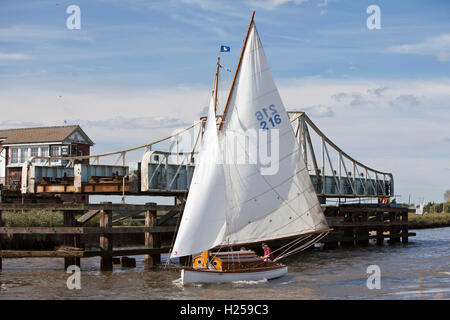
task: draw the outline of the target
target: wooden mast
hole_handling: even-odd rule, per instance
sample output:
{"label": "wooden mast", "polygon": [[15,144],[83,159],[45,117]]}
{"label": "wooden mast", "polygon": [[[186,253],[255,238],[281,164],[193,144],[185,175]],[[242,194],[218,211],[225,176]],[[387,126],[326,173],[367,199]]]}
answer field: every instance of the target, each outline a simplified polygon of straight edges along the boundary
{"label": "wooden mast", "polygon": [[215,114],[217,114],[217,104],[218,90],[218,86],[220,62],[220,57],[218,57],[217,60],[217,64],[215,78],[214,98],[214,106]]}
{"label": "wooden mast", "polygon": [[[220,57],[218,57],[217,60],[216,72],[215,77],[214,99],[214,108],[215,114],[216,116],[217,108],[218,86],[218,82],[220,63]],[[209,250],[206,250],[201,253],[202,258],[202,268],[208,268],[209,260]]]}
{"label": "wooden mast", "polygon": [[[235,73],[232,85],[229,94],[225,108],[222,117],[222,121],[220,122],[219,129],[220,130],[222,126],[224,118],[234,86],[236,80],[237,74],[239,70],[243,56],[250,31],[253,21],[255,11],[253,11],[247,32],[243,47],[241,53],[237,68]],[[218,57],[217,62],[216,73],[215,78],[214,101],[214,107],[216,112],[217,105],[218,83],[218,79],[220,64],[220,57]],[[202,251],[202,267],[207,269],[209,261],[209,250]]]}
{"label": "wooden mast", "polygon": [[253,23],[255,12],[256,11],[253,11],[246,35],[238,64],[236,70],[232,84],[226,104],[223,112],[222,119],[221,124],[220,122],[219,130],[221,129],[223,124],[228,107],[231,96],[234,89],[234,87],[238,72],[240,68],[248,38],[250,33],[251,27]]}

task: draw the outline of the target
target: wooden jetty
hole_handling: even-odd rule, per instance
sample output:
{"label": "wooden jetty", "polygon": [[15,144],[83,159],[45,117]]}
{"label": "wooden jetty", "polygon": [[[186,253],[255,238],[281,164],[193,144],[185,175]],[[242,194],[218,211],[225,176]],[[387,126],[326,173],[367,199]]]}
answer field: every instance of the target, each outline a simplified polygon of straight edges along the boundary
{"label": "wooden jetty", "polygon": [[[17,234],[28,235],[62,235],[64,239],[64,246],[51,250],[0,250],[0,270],[2,265],[2,258],[30,258],[35,257],[64,258],[64,266],[76,265],[80,266],[80,258],[100,256],[100,270],[105,271],[113,271],[114,257],[124,257],[123,261],[127,262],[126,256],[145,255],[145,265],[152,268],[161,262],[161,254],[170,252],[170,246],[161,246],[161,236],[166,233],[171,239],[176,231],[175,225],[181,210],[182,205],[158,205],[154,203],[149,203],[142,205],[120,204],[113,204],[109,202],[103,202],[99,204],[47,203],[0,203],[0,236]],[[376,241],[376,245],[383,245],[386,238],[389,244],[408,243],[408,237],[416,235],[408,231],[408,212],[412,212],[408,208],[363,204],[353,204],[330,207],[326,207],[324,211],[328,222],[333,231],[322,240],[326,249],[331,249],[340,247],[363,246],[369,245],[370,240]],[[64,217],[64,225],[59,227],[1,227],[1,211],[28,211],[30,210],[45,210],[60,211]],[[141,247],[137,248],[114,249],[114,236],[123,234],[144,234],[144,242]],[[88,234],[99,235],[99,250],[85,250],[84,245],[80,240],[81,236]],[[144,226],[115,226],[114,224],[126,218],[130,218],[143,214],[144,218]],[[99,226],[93,227],[83,226],[95,216],[99,216]],[[158,211],[165,211],[164,215],[157,216]],[[269,241],[269,245],[277,246],[276,242]],[[83,213],[77,220],[74,215]],[[169,221],[173,225],[166,225]]]}
{"label": "wooden jetty", "polygon": [[383,206],[370,204],[353,204],[351,205],[343,205],[336,207],[328,207],[324,210],[329,226],[334,230],[323,239],[326,248],[330,248],[358,246],[364,246],[368,245],[370,240],[376,240],[376,245],[384,245],[384,239],[388,239],[388,243],[393,244],[401,242],[408,243],[408,238],[416,235],[408,230],[408,213],[413,210],[402,207],[395,207],[387,205]]}
{"label": "wooden jetty", "polygon": [[[80,258],[100,256],[100,269],[104,271],[113,270],[113,257],[122,256],[145,255],[145,262],[150,268],[160,262],[160,254],[169,252],[170,247],[161,247],[160,238],[162,233],[175,233],[175,226],[157,225],[157,211],[167,211],[171,213],[180,211],[178,206],[158,205],[154,203],[148,203],[144,205],[116,204],[109,202],[103,202],[99,204],[73,204],[69,203],[57,204],[46,203],[34,204],[0,203],[0,226],[1,222],[2,211],[13,211],[44,210],[61,211],[64,217],[64,226],[58,227],[0,227],[0,231],[0,236],[11,234],[41,235],[45,234],[64,235],[64,246],[58,249],[41,251],[37,250],[0,250],[0,270],[2,265],[2,258],[18,258],[45,257],[64,258],[65,269],[71,265],[80,265]],[[120,234],[144,234],[145,241],[140,248],[122,249],[113,250],[114,236]],[[113,211],[115,216],[129,217],[144,212],[144,226],[113,226]],[[99,250],[84,250],[79,238],[84,234],[93,234],[99,236]],[[84,227],[85,223],[99,214],[99,227]],[[75,213],[84,212],[80,218],[75,219]]]}

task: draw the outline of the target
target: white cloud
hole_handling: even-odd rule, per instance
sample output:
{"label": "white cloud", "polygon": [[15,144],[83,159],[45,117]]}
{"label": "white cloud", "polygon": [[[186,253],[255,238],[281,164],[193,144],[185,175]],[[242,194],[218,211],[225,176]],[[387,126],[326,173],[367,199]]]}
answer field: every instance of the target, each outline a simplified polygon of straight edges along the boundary
{"label": "white cloud", "polygon": [[389,47],[387,51],[391,53],[407,54],[431,55],[436,57],[438,61],[445,62],[450,61],[450,33],[449,33],[427,38],[422,42],[414,44],[406,44]]}
{"label": "white cloud", "polygon": [[121,130],[133,130],[148,129],[171,128],[175,128],[184,127],[189,125],[192,123],[185,122],[181,119],[177,118],[164,116],[165,117],[129,117],[117,116],[117,117],[108,119],[96,120],[80,120],[74,121],[77,123],[88,128],[92,127],[105,128],[115,128]]}
{"label": "white cloud", "polygon": [[0,121],[0,127],[1,129],[20,128],[25,128],[36,127],[45,126],[41,123],[40,123],[29,121],[16,121],[7,120],[3,121]]}
{"label": "white cloud", "polygon": [[394,106],[398,106],[403,107],[401,106],[410,107],[415,107],[420,105],[420,103],[419,98],[412,94],[401,94],[394,100],[390,102],[390,105],[396,107]]}
{"label": "white cloud", "polygon": [[264,1],[258,0],[252,0],[248,3],[254,7],[258,7],[267,10],[273,10],[286,3],[292,2],[296,5],[299,5],[308,1],[309,0],[262,0]]}
{"label": "white cloud", "polygon": [[310,117],[319,118],[329,117],[333,117],[335,113],[331,107],[322,105],[318,105],[314,106],[303,108],[303,112],[304,110]]}
{"label": "white cloud", "polygon": [[3,41],[26,42],[38,43],[44,40],[67,40],[74,41],[72,40],[83,41],[92,41],[92,37],[88,35],[88,31],[82,29],[75,32],[71,32],[70,30],[66,29],[64,25],[60,28],[54,27],[46,27],[39,25],[16,25],[10,27],[0,28],[0,40]]}
{"label": "white cloud", "polygon": [[4,53],[0,52],[0,60],[22,60],[31,59],[31,56],[21,53]]}
{"label": "white cloud", "polygon": [[[165,136],[178,127],[183,127],[199,119],[199,113],[205,105],[209,105],[210,89],[199,86],[177,86],[179,87],[158,89],[150,88],[135,90],[119,88],[106,88],[86,89],[82,91],[63,91],[39,90],[35,88],[22,88],[12,89],[0,88],[0,108],[2,112],[2,119],[8,119],[8,123],[2,122],[1,126],[14,127],[16,123],[18,127],[30,126],[21,123],[30,122],[46,125],[64,125],[64,122],[80,124],[94,141],[98,140],[115,142],[119,145],[131,147],[135,145]],[[26,91],[26,96],[22,93]]]}
{"label": "white cloud", "polygon": [[386,87],[378,87],[380,88],[368,89],[367,92],[372,94],[376,96],[378,98],[379,98],[383,97],[383,92],[389,89]]}

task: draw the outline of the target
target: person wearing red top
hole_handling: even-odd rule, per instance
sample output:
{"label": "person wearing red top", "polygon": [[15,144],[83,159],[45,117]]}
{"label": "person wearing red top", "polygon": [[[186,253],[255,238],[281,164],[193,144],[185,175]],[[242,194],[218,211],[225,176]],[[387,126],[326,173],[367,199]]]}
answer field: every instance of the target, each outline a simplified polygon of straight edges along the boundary
{"label": "person wearing red top", "polygon": [[273,254],[271,250],[266,243],[262,243],[262,247],[264,251],[264,255],[263,257],[264,261],[272,260],[273,262],[274,258]]}

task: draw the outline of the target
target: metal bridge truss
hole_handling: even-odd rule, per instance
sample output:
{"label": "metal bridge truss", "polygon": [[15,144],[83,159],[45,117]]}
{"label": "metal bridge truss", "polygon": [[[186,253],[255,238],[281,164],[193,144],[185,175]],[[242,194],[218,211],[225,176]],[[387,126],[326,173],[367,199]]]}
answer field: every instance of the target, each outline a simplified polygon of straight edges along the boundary
{"label": "metal bridge truss", "polygon": [[[310,172],[310,176],[318,196],[327,198],[354,197],[392,197],[394,193],[393,175],[390,173],[382,172],[371,168],[352,158],[332,142],[311,120],[304,112],[289,112],[296,136],[302,153],[302,157],[306,166]],[[311,133],[316,135],[316,145],[314,145]]]}
{"label": "metal bridge truss", "polygon": [[[130,149],[96,155],[69,157],[30,157],[23,166],[22,173],[21,190],[22,194],[39,193],[64,193],[138,195],[170,195],[185,194],[191,181],[195,166],[196,156],[203,131],[205,118],[171,135]],[[311,180],[319,197],[332,198],[393,197],[393,174],[374,170],[357,161],[344,152],[322,133],[304,112],[289,112],[294,132],[299,144],[303,159],[310,173]],[[140,162],[131,162],[126,166],[126,154],[140,149],[145,151]],[[100,158],[118,157],[113,165],[100,164]],[[56,160],[62,160],[63,165],[56,166],[51,164]],[[80,164],[83,159],[90,159],[91,164]],[[46,163],[35,163],[34,159],[45,159]],[[187,148],[186,144],[186,136],[190,137]]]}

